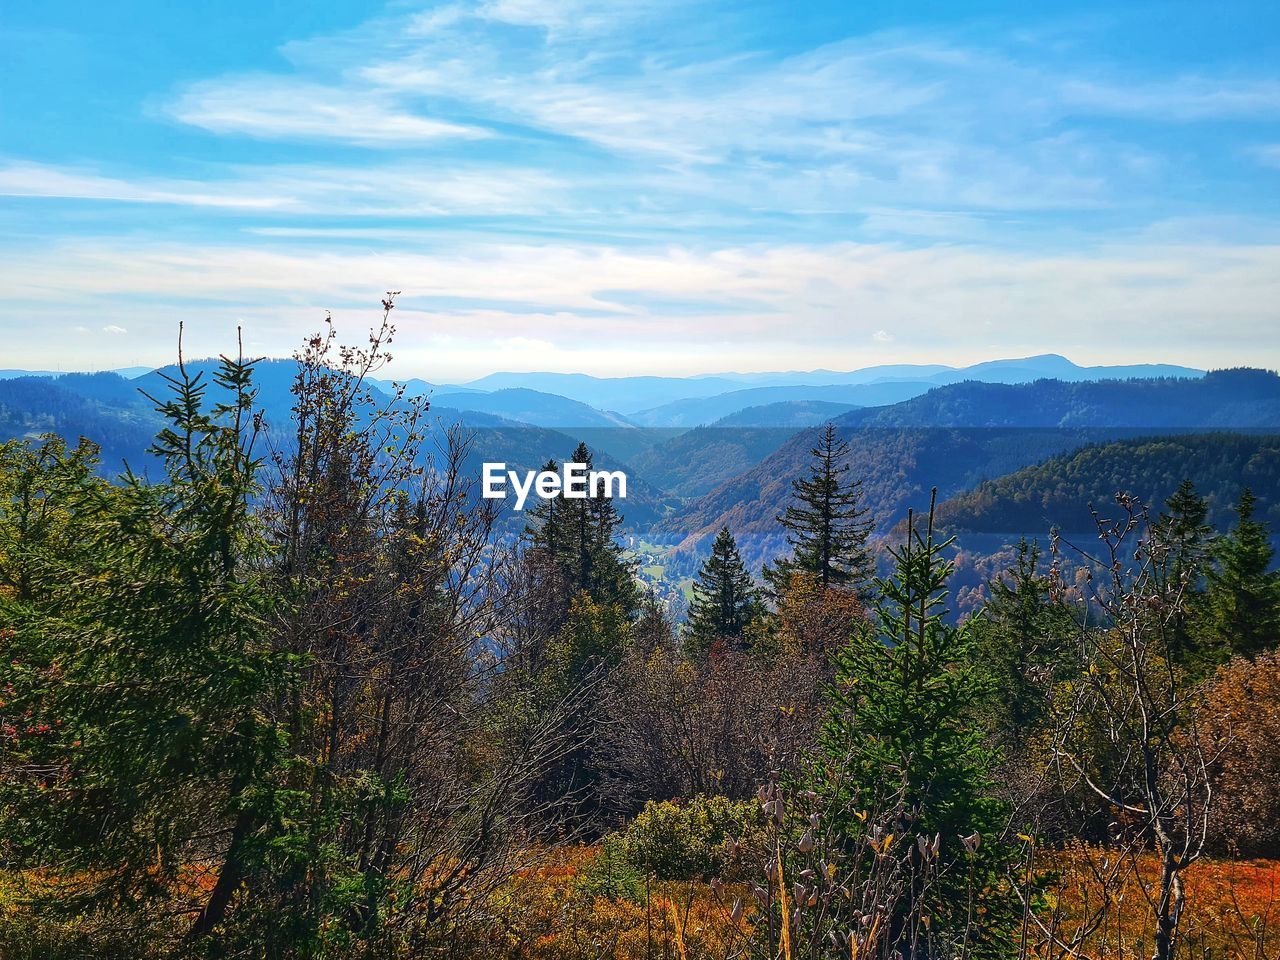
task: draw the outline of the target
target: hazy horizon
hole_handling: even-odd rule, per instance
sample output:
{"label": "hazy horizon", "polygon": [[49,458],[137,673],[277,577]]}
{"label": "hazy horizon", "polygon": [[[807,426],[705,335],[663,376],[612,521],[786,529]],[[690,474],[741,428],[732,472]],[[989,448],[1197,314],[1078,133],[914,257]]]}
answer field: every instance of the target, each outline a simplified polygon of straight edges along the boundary
{"label": "hazy horizon", "polygon": [[[882,367],[918,368],[923,378],[931,367],[940,370],[962,370],[975,365],[1014,362],[1055,356],[1083,368],[1141,366],[1160,367],[1180,367],[1205,372],[1226,367],[1270,368],[1246,361],[1208,368],[1162,360],[1117,361],[1098,364],[1081,364],[1073,358],[1052,352],[1024,356],[988,357],[969,363],[948,363],[941,361],[897,361],[890,359],[861,367],[842,369],[823,367],[783,369],[779,368],[702,370],[686,374],[642,370],[632,374],[603,374],[581,369],[490,369],[465,378],[443,378],[410,371],[394,358],[377,373],[382,380],[428,380],[438,386],[463,386],[493,377],[506,376],[582,376],[602,380],[632,377],[652,377],[682,379],[751,378],[742,382],[744,386],[752,386],[757,378],[773,376],[781,377],[833,375],[841,376]],[[176,355],[159,365],[131,364],[123,366],[102,366],[33,368],[17,366],[0,366],[0,372],[49,373],[57,375],[80,373],[120,373],[126,375],[168,367],[176,363]],[[253,360],[278,361],[294,359],[291,355],[249,355]],[[194,363],[218,359],[216,354],[187,357],[187,362]]]}

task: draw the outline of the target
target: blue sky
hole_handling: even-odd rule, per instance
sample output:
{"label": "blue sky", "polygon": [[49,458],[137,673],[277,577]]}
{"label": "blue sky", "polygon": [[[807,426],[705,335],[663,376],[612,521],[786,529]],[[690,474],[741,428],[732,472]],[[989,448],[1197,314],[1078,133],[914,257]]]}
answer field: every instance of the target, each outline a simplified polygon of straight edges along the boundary
{"label": "blue sky", "polygon": [[242,323],[251,351],[284,356],[331,311],[349,338],[361,337],[384,290],[401,289],[396,372],[446,382],[504,369],[673,374],[976,360],[1054,351],[1088,363],[1152,361],[1280,366],[1280,16],[1276,3],[837,3],[508,0],[384,4],[290,0],[90,3],[7,3],[0,15],[0,367],[93,368],[168,362],[183,318],[192,354],[226,351]]}

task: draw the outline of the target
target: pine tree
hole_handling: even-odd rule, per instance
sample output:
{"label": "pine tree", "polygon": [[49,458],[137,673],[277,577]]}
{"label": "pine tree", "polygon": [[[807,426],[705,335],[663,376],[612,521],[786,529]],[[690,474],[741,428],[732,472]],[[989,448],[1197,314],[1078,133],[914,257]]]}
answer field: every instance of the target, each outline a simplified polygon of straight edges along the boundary
{"label": "pine tree", "polygon": [[1206,521],[1208,514],[1207,500],[1197,494],[1190,478],[1183,480],[1176,491],[1166,502],[1166,510],[1156,527],[1156,535],[1168,552],[1167,562],[1162,568],[1169,580],[1171,588],[1182,593],[1187,601],[1181,605],[1175,620],[1169,624],[1168,639],[1173,657],[1182,663],[1199,654],[1192,622],[1202,593],[1206,566],[1213,546],[1213,529]]}
{"label": "pine tree", "polygon": [[1246,487],[1236,508],[1237,523],[1213,550],[1213,564],[1208,573],[1208,584],[1204,604],[1204,621],[1208,642],[1224,654],[1252,657],[1276,646],[1280,639],[1280,574],[1271,570],[1274,551],[1269,542],[1267,524],[1254,519],[1255,497]]}
{"label": "pine tree", "polygon": [[939,876],[923,890],[913,881],[913,893],[894,908],[902,915],[889,919],[900,930],[910,911],[924,912],[954,932],[962,932],[969,910],[980,908],[984,920],[976,934],[983,942],[970,955],[1001,954],[1014,915],[1011,895],[1002,877],[1015,851],[1000,840],[1009,812],[996,793],[993,771],[999,755],[984,742],[982,731],[968,719],[987,693],[987,678],[974,666],[974,621],[956,627],[947,621],[946,588],[953,565],[942,556],[952,541],[934,541],[932,504],[926,524],[910,516],[906,543],[890,551],[896,567],[889,579],[877,580],[871,619],[856,623],[850,645],[835,655],[836,679],[830,691],[831,712],[819,738],[815,781],[798,786],[829,798],[844,820],[825,829],[850,838],[859,837],[867,810],[901,803],[909,822],[899,832],[898,843],[912,844],[915,836],[940,837]]}
{"label": "pine tree", "polygon": [[152,451],[162,460],[164,475],[154,484],[130,474],[114,487],[90,475],[83,451],[68,455],[59,444],[26,461],[27,479],[60,517],[58,525],[39,532],[5,504],[0,506],[0,545],[21,536],[24,559],[39,576],[39,589],[10,591],[0,584],[0,648],[11,667],[8,710],[32,717],[21,755],[14,755],[0,779],[0,832],[10,843],[11,862],[28,862],[65,880],[54,893],[53,909],[88,917],[96,907],[115,911],[112,920],[124,923],[146,914],[189,866],[191,851],[220,824],[231,824],[217,883],[202,908],[197,926],[241,876],[248,854],[247,807],[276,752],[274,734],[259,708],[286,683],[287,665],[272,651],[265,624],[273,599],[262,578],[269,548],[251,506],[258,493],[251,363],[226,359],[213,379],[232,399],[210,405],[203,377],[179,365],[179,375],[165,378],[174,395],[155,402],[165,422]]}
{"label": "pine tree", "polygon": [[[559,497],[545,498],[537,498],[527,512],[529,519],[524,532],[526,538],[532,547],[553,555],[558,551],[563,541],[562,529],[563,517],[559,508],[562,502]],[[542,468],[542,472],[551,473],[559,473],[559,465],[555,459],[549,459]]]}
{"label": "pine tree", "polygon": [[[619,605],[626,616],[633,617],[639,608],[640,594],[634,577],[633,564],[626,559],[618,538],[622,520],[611,499],[601,494],[592,496],[589,490],[587,497],[570,499],[562,496],[548,499],[531,510],[533,522],[527,532],[531,545],[553,559],[574,594],[585,594],[594,604]],[[593,466],[593,455],[584,443],[579,443],[569,462],[584,464],[589,472]],[[555,470],[557,465],[553,459],[544,469]]]}
{"label": "pine tree", "polygon": [[763,614],[763,606],[757,588],[744,564],[732,535],[726,525],[719,533],[714,541],[711,554],[701,569],[693,586],[693,594],[685,636],[686,651],[705,657],[718,643],[739,649],[745,647],[749,630]]}
{"label": "pine tree", "polygon": [[1160,535],[1170,551],[1170,571],[1175,576],[1184,576],[1196,583],[1203,571],[1203,565],[1209,554],[1213,537],[1213,528],[1207,523],[1208,505],[1206,499],[1197,493],[1194,484],[1189,478],[1185,478],[1165,503],[1166,511],[1160,518]]}
{"label": "pine tree", "polygon": [[793,482],[794,503],[777,519],[788,532],[787,539],[793,554],[764,569],[764,575],[776,597],[786,590],[793,573],[813,574],[821,587],[863,587],[874,574],[874,562],[866,544],[874,526],[867,509],[862,504],[862,480],[847,478],[849,444],[840,438],[833,424],[828,423],[812,451],[813,469],[809,477]]}
{"label": "pine tree", "polygon": [[1047,697],[1055,680],[1061,679],[1067,649],[1077,627],[1069,609],[1053,600],[1050,579],[1041,569],[1039,546],[1024,539],[1018,544],[1011,568],[990,583],[991,598],[980,617],[972,619],[976,638],[974,660],[992,681],[980,714],[996,743],[1005,749],[1016,749],[1025,743],[1027,734],[1041,722],[1047,709]]}

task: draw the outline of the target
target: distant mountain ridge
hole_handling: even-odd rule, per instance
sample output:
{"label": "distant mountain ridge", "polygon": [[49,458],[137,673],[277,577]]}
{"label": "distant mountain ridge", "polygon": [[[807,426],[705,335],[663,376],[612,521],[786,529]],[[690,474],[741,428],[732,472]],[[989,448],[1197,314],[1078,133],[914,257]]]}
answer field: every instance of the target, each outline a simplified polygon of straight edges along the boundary
{"label": "distant mountain ridge", "polygon": [[[144,391],[160,400],[171,392],[164,376],[176,374],[176,367],[166,367],[131,381],[112,373],[0,379],[0,440],[33,439],[52,432],[73,445],[82,436],[100,445],[102,469],[107,476],[119,473],[125,463],[142,476],[155,469],[155,461],[147,452],[162,422]],[[426,415],[431,426],[423,455],[433,455],[448,430],[460,425],[469,440],[463,470],[478,485],[484,461],[502,462],[519,471],[540,469],[548,459],[566,459],[580,440],[589,443],[599,468],[627,470],[620,457],[598,439],[634,434],[648,440],[649,432],[633,428],[598,428],[558,429],[520,422],[477,410],[461,410],[432,402]],[[290,419],[294,402],[292,388],[297,367],[293,360],[264,360],[255,365],[254,385],[273,447],[287,448],[291,437]],[[669,514],[675,506],[664,492],[637,475],[630,478],[624,512],[631,523],[646,526]],[[210,401],[218,395],[211,376],[217,361],[204,360],[187,363],[189,374],[203,373]],[[509,530],[521,529],[525,520],[514,513],[506,519]]]}
{"label": "distant mountain ridge", "polygon": [[[832,419],[842,437],[851,443],[851,472],[863,479],[867,503],[883,531],[901,519],[908,506],[920,505],[933,485],[944,500],[982,482],[1090,444],[1161,432],[1256,429],[1280,430],[1280,376],[1265,371],[1235,370],[1214,373],[1200,379],[1121,380],[1074,383],[1046,380],[1020,385],[963,383],[935,388],[932,392],[892,406],[855,410]],[[739,538],[777,537],[776,518],[789,501],[791,481],[807,472],[817,428],[798,432],[758,463],[697,498],[658,525],[656,534],[696,544],[727,523]],[[685,442],[706,435],[716,444],[716,431],[693,431]],[[696,451],[684,450],[683,457],[698,458]]]}
{"label": "distant mountain ridge", "polygon": [[[711,423],[748,408],[783,402],[816,402],[866,406],[893,404],[927,392],[934,387],[969,380],[997,383],[1019,383],[1048,378],[1069,382],[1135,377],[1200,378],[1204,371],[1168,364],[1081,366],[1057,354],[995,360],[962,368],[936,364],[883,364],[845,372],[828,370],[719,374],[684,377],[654,376],[607,377],[549,372],[497,372],[464,384],[435,384],[419,378],[371,378],[371,383],[388,393],[400,381],[407,395],[446,396],[450,403],[463,408],[531,418],[526,422],[561,425],[571,416],[574,426],[602,426],[588,411],[552,402],[552,396],[643,427],[684,429]],[[536,403],[515,409],[513,390],[542,394]],[[20,376],[62,376],[50,372],[0,371],[0,378]],[[152,372],[131,367],[118,373],[145,382]],[[259,365],[265,368],[288,360],[265,360]],[[505,395],[497,401],[480,400],[485,395]]]}
{"label": "distant mountain ridge", "polygon": [[895,405],[852,411],[836,419],[839,424],[851,427],[957,426],[964,427],[1145,427],[1191,428],[1280,427],[1280,376],[1269,371],[1243,368],[1211,372],[1197,379],[1181,378],[1135,379],[1074,382],[1047,379],[1025,384],[1000,384],[969,380],[943,387]]}
{"label": "distant mountain ridge", "polygon": [[528,388],[506,388],[488,393],[474,391],[462,392],[439,392],[431,395],[432,403],[457,409],[491,413],[534,425],[554,427],[611,427],[623,429],[635,429],[637,425],[621,415],[555,394],[546,393]]}
{"label": "distant mountain ridge", "polygon": [[[746,407],[790,400],[818,400],[855,403],[866,406],[894,403],[936,387],[969,379],[1001,383],[1018,383],[1047,378],[1073,382],[1103,379],[1154,378],[1160,377],[1197,378],[1205,371],[1171,364],[1146,364],[1107,366],[1081,366],[1058,354],[988,361],[963,368],[936,364],[899,364],[879,365],[846,372],[824,370],[754,373],[728,373],[689,377],[634,377],[600,378],[582,374],[498,372],[464,384],[468,388],[487,391],[523,387],[578,400],[601,409],[616,410],[643,426],[686,427],[709,423]],[[848,392],[847,388],[880,385],[881,391]]]}

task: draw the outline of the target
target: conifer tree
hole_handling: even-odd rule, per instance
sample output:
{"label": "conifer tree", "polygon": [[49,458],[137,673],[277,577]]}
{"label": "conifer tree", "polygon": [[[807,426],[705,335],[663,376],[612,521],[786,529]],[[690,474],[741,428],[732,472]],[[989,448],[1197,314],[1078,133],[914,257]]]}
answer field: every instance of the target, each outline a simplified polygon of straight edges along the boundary
{"label": "conifer tree", "polygon": [[90,475],[84,450],[69,455],[57,444],[24,463],[28,481],[60,518],[58,525],[38,531],[13,504],[0,503],[0,544],[20,535],[24,563],[38,577],[39,589],[8,591],[0,584],[0,648],[12,669],[7,698],[9,711],[35,718],[22,751],[9,759],[0,782],[0,834],[7,838],[12,859],[60,877],[51,908],[76,916],[107,908],[122,926],[145,917],[169,884],[175,884],[212,824],[233,820],[224,877],[241,869],[247,855],[246,810],[253,788],[274,759],[274,739],[259,709],[263,697],[280,690],[287,668],[271,649],[264,624],[271,601],[261,573],[269,549],[251,510],[260,463],[251,452],[256,432],[250,362],[224,359],[213,380],[231,399],[210,405],[203,377],[180,364],[178,375],[164,377],[174,394],[155,403],[165,422],[152,451],[163,462],[163,476],[153,484],[131,474],[114,487]]}
{"label": "conifer tree", "polygon": [[1206,499],[1197,493],[1194,484],[1189,478],[1185,478],[1166,502],[1166,511],[1161,517],[1160,525],[1162,538],[1170,551],[1170,571],[1173,576],[1185,575],[1198,581],[1212,544],[1213,528],[1207,523],[1208,505]]}
{"label": "conifer tree", "polygon": [[1274,551],[1269,542],[1267,524],[1254,519],[1255,497],[1246,487],[1236,508],[1237,523],[1213,551],[1213,565],[1208,573],[1208,585],[1204,605],[1204,620],[1209,643],[1224,654],[1252,657],[1280,643],[1280,574],[1271,570]]}
{"label": "conifer tree", "polygon": [[[543,499],[538,497],[527,512],[529,519],[524,532],[532,547],[554,554],[562,542],[561,526],[563,519],[559,507],[562,501],[557,497]],[[542,466],[542,472],[551,473],[559,473],[559,465],[555,459],[550,459]]]}
{"label": "conifer tree", "polygon": [[780,595],[787,587],[793,573],[812,574],[822,588],[835,587],[859,588],[867,583],[874,573],[874,562],[866,544],[874,526],[868,510],[862,503],[862,479],[849,479],[848,443],[839,437],[834,425],[829,423],[820,435],[817,446],[811,450],[813,468],[809,476],[793,482],[794,501],[777,520],[788,531],[787,540],[792,549],[792,555],[765,569],[764,574],[774,595]]}
{"label": "conifer tree", "polygon": [[705,657],[718,643],[739,649],[745,646],[749,630],[763,614],[763,606],[757,588],[744,564],[732,535],[726,525],[718,534],[713,544],[711,555],[704,564],[693,587],[693,595],[685,637],[686,651]]}
{"label": "conifer tree", "polygon": [[942,555],[951,542],[934,540],[932,504],[926,523],[909,517],[906,543],[890,551],[896,567],[890,578],[877,580],[871,619],[857,622],[849,645],[833,657],[837,676],[829,694],[831,710],[819,739],[815,781],[797,785],[820,796],[831,794],[831,805],[846,821],[826,828],[835,835],[859,838],[865,819],[840,800],[851,797],[866,810],[900,802],[909,820],[898,843],[912,844],[915,836],[940,837],[936,880],[922,888],[913,881],[911,894],[894,907],[903,915],[888,919],[899,930],[911,911],[932,915],[939,924],[961,931],[968,911],[980,908],[985,921],[976,933],[983,943],[969,955],[1000,954],[1013,916],[1013,902],[1002,876],[1015,851],[1000,840],[1009,812],[997,795],[992,771],[998,759],[968,716],[986,693],[988,680],[975,665],[973,620],[956,627],[947,621],[946,588],[953,565]]}
{"label": "conifer tree", "polygon": [[998,745],[1005,749],[1016,748],[1025,743],[1026,734],[1043,720],[1047,707],[1047,696],[1055,679],[1061,679],[1066,650],[1077,627],[1070,610],[1053,599],[1050,577],[1041,569],[1039,546],[1024,539],[1018,544],[1011,568],[990,583],[991,598],[980,617],[972,619],[976,637],[974,660],[992,681],[980,713]]}
{"label": "conifer tree", "polygon": [[[586,498],[567,498],[562,496],[548,499],[531,510],[533,521],[527,533],[531,544],[554,560],[574,594],[585,594],[596,604],[618,604],[629,618],[638,610],[640,598],[631,563],[626,560],[617,536],[623,520],[610,499],[589,490]],[[584,443],[578,443],[570,462],[584,464],[589,472],[593,466],[593,456]],[[556,471],[554,459],[543,469]]]}
{"label": "conifer tree", "polygon": [[1206,521],[1208,513],[1208,502],[1197,493],[1191,480],[1186,477],[1166,503],[1166,509],[1156,526],[1156,535],[1168,553],[1167,561],[1162,568],[1171,588],[1185,596],[1186,603],[1180,605],[1175,620],[1169,624],[1168,641],[1173,659],[1183,662],[1199,654],[1192,621],[1200,603],[1207,563],[1213,546],[1214,531]]}

